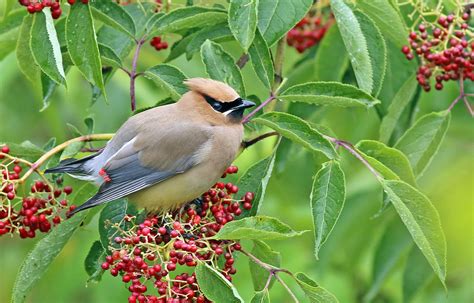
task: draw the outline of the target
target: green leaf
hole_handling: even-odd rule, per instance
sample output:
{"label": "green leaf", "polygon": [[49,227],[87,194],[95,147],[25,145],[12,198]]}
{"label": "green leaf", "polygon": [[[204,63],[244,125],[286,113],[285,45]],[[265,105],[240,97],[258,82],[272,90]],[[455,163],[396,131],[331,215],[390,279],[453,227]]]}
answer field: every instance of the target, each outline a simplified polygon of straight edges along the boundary
{"label": "green leaf", "polygon": [[334,227],[341,213],[344,206],[346,192],[345,179],[344,173],[341,168],[339,163],[335,161],[330,161],[323,164],[321,169],[315,175],[311,194],[310,198],[311,202],[312,214],[315,233],[315,255],[317,260],[319,251],[327,239]]}
{"label": "green leaf", "polygon": [[258,9],[258,27],[260,31],[270,47],[274,45],[279,40],[303,18],[313,4],[313,0],[294,0],[290,1],[286,0],[259,0]]}
{"label": "green leaf", "polygon": [[15,50],[16,47],[19,34],[19,28],[16,28],[4,34],[0,35],[0,61],[4,59],[5,57]]}
{"label": "green leaf", "polygon": [[22,23],[24,18],[27,14],[27,12],[25,8],[19,8],[9,13],[0,23],[0,35],[19,27]]}
{"label": "green leaf", "polygon": [[251,217],[248,217],[238,220],[228,222],[213,238],[218,239],[232,240],[235,239],[266,240],[283,239],[301,235],[306,231],[299,232],[294,230],[290,227],[277,219],[272,217],[260,216],[255,216]]}
{"label": "green leaf", "polygon": [[274,70],[273,61],[271,55],[270,50],[266,42],[261,34],[258,29],[252,44],[249,49],[249,53],[250,59],[252,63],[253,68],[257,76],[267,89],[271,91],[274,81]]}
{"label": "green leaf", "polygon": [[339,302],[335,296],[331,293],[325,289],[321,287],[314,281],[309,278],[306,274],[302,273],[297,273],[294,278],[305,294],[309,299],[310,303],[335,303]]}
{"label": "green leaf", "polygon": [[373,19],[378,27],[384,35],[400,48],[407,43],[407,36],[408,32],[404,23],[397,11],[387,0],[360,0],[355,2],[357,8],[359,8],[372,19]]}
{"label": "green leaf", "polygon": [[[135,26],[135,37],[143,37],[146,33],[148,37],[149,36],[154,36],[149,34],[154,28],[155,22],[160,19],[164,15],[161,13],[156,13],[156,7],[155,3],[149,2],[140,1],[140,2],[129,4],[121,7],[131,16],[134,22]],[[126,36],[130,38],[129,34]]]}
{"label": "green leaf", "polygon": [[255,32],[257,27],[257,7],[260,0],[231,0],[229,8],[228,17],[229,26],[235,38],[240,44],[246,53],[249,48],[255,36]]}
{"label": "green leaf", "polygon": [[331,26],[324,36],[318,48],[314,61],[315,70],[314,68],[315,78],[319,81],[341,81],[349,64],[349,57],[344,45],[341,35],[337,26]]}
{"label": "green leaf", "polygon": [[135,45],[134,41],[127,35],[108,26],[102,26],[100,30],[98,31],[97,36],[97,40],[99,44],[107,46],[114,51],[114,53],[118,55],[122,60],[128,56]]}
{"label": "green leaf", "polygon": [[308,83],[300,84],[290,87],[277,97],[282,101],[299,102],[303,102],[318,105],[326,105],[344,107],[364,107],[369,108],[381,102],[363,91],[354,86],[337,82],[312,82]]}
{"label": "green leaf", "polygon": [[338,26],[355,73],[358,85],[361,89],[376,96],[380,91],[382,86],[386,68],[386,60],[387,52],[384,40],[379,30],[371,19],[359,11],[354,11],[342,0],[330,0],[332,10]]}
{"label": "green leaf", "polygon": [[173,66],[165,64],[160,64],[150,68],[145,71],[145,76],[153,81],[170,95],[174,100],[178,100],[182,95],[188,91],[187,87],[183,83],[187,77],[177,68]]}
{"label": "green leaf", "polygon": [[267,126],[275,130],[283,136],[297,143],[314,152],[321,152],[330,159],[338,158],[338,156],[332,144],[317,131],[313,128],[305,121],[298,117],[286,113],[276,112],[269,112],[251,120],[253,122]]}
{"label": "green leaf", "polygon": [[400,179],[406,182],[411,185],[416,187],[415,177],[407,157],[400,151],[394,148],[389,147],[382,143],[377,141],[369,140],[361,140],[356,146],[357,149],[366,155],[375,159],[384,165],[400,178],[395,179]]}
{"label": "green leaf", "polygon": [[30,34],[30,46],[33,57],[36,63],[46,75],[59,84],[65,84],[65,76],[61,51],[59,42],[50,10],[45,9],[40,13],[33,14],[33,23]]}
{"label": "green leaf", "polygon": [[157,22],[157,31],[161,33],[181,31],[186,29],[199,27],[200,28],[213,25],[227,21],[227,14],[223,11],[219,9],[210,8],[195,6],[191,7],[185,7],[176,9],[160,18]]}
{"label": "green leaf", "polygon": [[56,82],[55,82],[45,74],[41,72],[41,77],[40,75],[41,81],[42,97],[43,105],[39,112],[41,112],[45,110],[49,107],[50,103],[50,98],[54,92],[58,85]]}
{"label": "green leaf", "polygon": [[79,153],[81,149],[85,146],[85,142],[74,142],[67,146],[62,153],[60,159],[61,161],[67,159],[72,158]]}
{"label": "green leaf", "polygon": [[89,5],[72,5],[66,23],[66,36],[68,51],[73,63],[90,83],[100,88],[105,95],[105,89],[102,74],[102,67],[98,45],[93,21]]}
{"label": "green leaf", "polygon": [[90,4],[92,8],[92,12],[95,18],[110,26],[131,36],[134,37],[136,32],[135,25],[134,21],[130,15],[124,8],[113,1],[105,0],[98,0],[96,1],[91,1]]}
{"label": "green leaf", "polygon": [[12,9],[15,5],[17,1],[15,0],[5,0],[3,5],[3,9],[0,9],[1,13],[0,20],[5,20],[11,11]]}
{"label": "green leaf", "polygon": [[403,152],[408,158],[413,168],[415,174],[419,178],[426,169],[438,151],[450,123],[450,111],[444,111],[446,112],[432,113],[428,114],[420,118],[399,140],[396,144],[395,147]]}
{"label": "green leaf", "polygon": [[256,292],[252,298],[251,303],[270,303],[270,299],[268,290],[266,290],[262,291]]}
{"label": "green leaf", "polygon": [[391,137],[401,117],[403,112],[412,99],[415,93],[418,84],[415,78],[415,74],[414,74],[408,78],[403,85],[396,94],[391,102],[387,114],[383,118],[380,127],[380,135],[379,140],[386,144],[389,143]]}
{"label": "green leaf", "polygon": [[201,46],[201,55],[205,68],[207,74],[213,79],[225,82],[235,89],[239,94],[241,96],[245,96],[245,89],[242,76],[231,55],[224,51],[224,49],[220,45],[209,40],[208,40]]}
{"label": "green leaf", "polygon": [[412,247],[407,259],[403,274],[402,282],[403,296],[403,302],[413,302],[415,295],[429,283],[432,279],[434,275],[432,270],[429,264],[421,252],[417,247]]}
{"label": "green leaf", "polygon": [[232,34],[229,28],[227,23],[222,23],[209,27],[205,27],[192,35],[191,39],[188,45],[185,46],[186,56],[187,60],[191,60],[194,54],[200,51],[201,47],[206,40],[216,41],[220,41],[225,40],[232,37]]}
{"label": "green leaf", "polygon": [[106,65],[117,68],[121,67],[123,65],[122,62],[121,58],[117,55],[113,49],[106,45],[99,43],[98,46],[101,58],[103,65]]}
{"label": "green leaf", "polygon": [[[195,32],[192,28],[189,33],[183,35],[182,39],[181,39],[177,41],[171,46],[170,51],[168,56],[165,60],[164,62],[166,63],[171,61],[179,57],[186,52],[186,50],[189,45],[195,36],[196,34],[196,30]],[[198,51],[199,51],[202,44],[202,43],[198,45],[198,46],[197,52]],[[229,32],[230,34],[230,29]]]}
{"label": "green leaf", "polygon": [[195,271],[196,277],[200,287],[200,289],[207,298],[212,301],[218,303],[244,302],[233,285],[224,277],[216,270],[210,266],[202,262],[200,262],[197,266]]}
{"label": "green leaf", "polygon": [[84,262],[85,269],[89,277],[88,282],[92,281],[93,282],[100,282],[101,278],[104,271],[101,267],[101,265],[105,260],[105,255],[106,253],[100,241],[95,241],[91,247],[87,256]]}
{"label": "green leaf", "polygon": [[249,168],[239,179],[237,183],[240,192],[243,194],[247,192],[254,192],[254,199],[252,202],[252,208],[249,210],[243,210],[241,217],[253,216],[258,214],[264,199],[267,186],[270,178],[272,174],[275,160],[277,147],[276,148],[272,155],[256,163]]}
{"label": "green leaf", "polygon": [[[387,47],[384,38],[382,34],[373,21],[365,14],[359,11],[354,12],[358,20],[362,31],[365,36],[371,64],[373,80],[373,85],[370,91],[373,96],[378,96],[382,88],[385,77],[387,65]],[[357,78],[357,72],[356,77],[359,83],[361,77]]]}
{"label": "green leaf", "polygon": [[33,16],[29,14],[24,17],[19,36],[17,43],[16,51],[16,55],[18,66],[20,70],[28,80],[32,83],[33,87],[39,90],[41,89],[40,85],[41,77],[41,70],[38,65],[34,63],[31,59],[33,56],[30,46],[30,34],[33,22]]}
{"label": "green leaf", "polygon": [[44,150],[30,142],[26,141],[20,144],[8,142],[0,142],[0,146],[4,145],[8,145],[10,149],[10,150],[9,154],[16,157],[25,159],[26,160],[34,162],[35,161],[42,156],[45,152]]}
{"label": "green leaf", "polygon": [[44,274],[49,266],[61,251],[83,220],[87,213],[87,211],[78,213],[71,218],[54,227],[51,232],[39,241],[28,255],[21,266],[14,285],[12,297],[12,303],[20,303],[24,302],[28,293],[41,278]]}
{"label": "green leaf", "polygon": [[384,190],[387,194],[400,217],[410,233],[414,241],[423,253],[433,270],[444,285],[446,274],[446,242],[443,230],[442,231],[439,215],[437,211],[428,198],[416,189],[403,181],[393,180],[384,180],[382,183]]}
{"label": "green leaf", "polygon": [[[273,250],[264,242],[255,239],[253,248],[251,254],[263,262],[276,267],[281,267],[281,257],[280,253]],[[264,289],[270,274],[267,270],[256,264],[249,258],[249,267],[255,291],[260,291]],[[268,287],[268,291],[272,287],[274,283],[273,277]]]}
{"label": "green leaf", "polygon": [[400,259],[408,250],[412,245],[413,242],[410,235],[405,227],[399,219],[395,217],[385,229],[380,241],[379,241],[375,250],[375,254],[372,267],[372,282],[370,288],[364,298],[364,302],[371,302],[376,296],[380,290],[381,286],[388,276],[395,268]]}
{"label": "green leaf", "polygon": [[104,249],[108,251],[110,246],[116,245],[114,241],[110,241],[114,236],[117,232],[117,229],[112,226],[117,223],[122,229],[125,228],[125,223],[123,219],[127,213],[128,208],[128,204],[126,199],[120,199],[107,203],[100,213],[99,220],[99,230],[100,240]]}

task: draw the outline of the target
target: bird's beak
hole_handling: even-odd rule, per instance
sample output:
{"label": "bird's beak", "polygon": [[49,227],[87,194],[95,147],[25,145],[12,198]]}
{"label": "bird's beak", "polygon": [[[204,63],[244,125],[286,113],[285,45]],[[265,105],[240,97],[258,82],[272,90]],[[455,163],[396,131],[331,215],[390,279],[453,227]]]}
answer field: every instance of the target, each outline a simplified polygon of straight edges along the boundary
{"label": "bird's beak", "polygon": [[254,102],[247,100],[242,100],[242,104],[239,105],[233,108],[233,110],[244,109],[252,107],[256,105]]}

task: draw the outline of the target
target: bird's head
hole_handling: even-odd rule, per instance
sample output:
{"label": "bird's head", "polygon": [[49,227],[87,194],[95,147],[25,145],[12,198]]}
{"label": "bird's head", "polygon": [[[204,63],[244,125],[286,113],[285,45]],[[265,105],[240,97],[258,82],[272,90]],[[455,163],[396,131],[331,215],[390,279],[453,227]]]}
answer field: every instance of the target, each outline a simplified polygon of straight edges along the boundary
{"label": "bird's head", "polygon": [[256,103],[242,99],[234,89],[228,85],[222,82],[210,79],[200,78],[193,78],[185,81],[185,83],[190,90],[180,101],[196,110],[209,121],[216,124],[224,124],[241,123],[245,109],[248,108],[253,107]]}

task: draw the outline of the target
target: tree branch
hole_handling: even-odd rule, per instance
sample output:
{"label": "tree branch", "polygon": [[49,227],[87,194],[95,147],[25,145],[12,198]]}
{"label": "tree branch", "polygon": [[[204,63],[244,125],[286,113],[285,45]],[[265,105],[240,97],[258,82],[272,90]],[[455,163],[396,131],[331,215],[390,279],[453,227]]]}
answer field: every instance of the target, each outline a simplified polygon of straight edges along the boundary
{"label": "tree branch", "polygon": [[246,64],[249,60],[249,55],[247,54],[243,54],[238,60],[236,63],[236,65],[240,68],[238,69],[242,69]]}
{"label": "tree branch", "polygon": [[266,138],[273,136],[278,136],[279,134],[278,132],[274,131],[273,132],[269,132],[261,135],[251,140],[242,142],[242,148],[247,148],[256,143]]}
{"label": "tree branch", "polygon": [[244,124],[248,123],[251,117],[252,117],[268,104],[275,99],[275,97],[272,92],[269,97],[256,108],[250,113],[246,116],[244,118],[242,121],[242,124]]}

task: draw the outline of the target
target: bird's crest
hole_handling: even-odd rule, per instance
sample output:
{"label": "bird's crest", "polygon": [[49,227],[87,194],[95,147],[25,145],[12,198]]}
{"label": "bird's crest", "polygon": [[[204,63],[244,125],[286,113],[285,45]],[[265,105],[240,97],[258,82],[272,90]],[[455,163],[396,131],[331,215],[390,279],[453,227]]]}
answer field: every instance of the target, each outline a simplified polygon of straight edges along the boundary
{"label": "bird's crest", "polygon": [[233,88],[226,84],[222,82],[210,79],[202,78],[192,78],[188,79],[184,82],[190,90],[203,95],[211,97],[221,102],[231,102],[239,98],[238,94]]}

